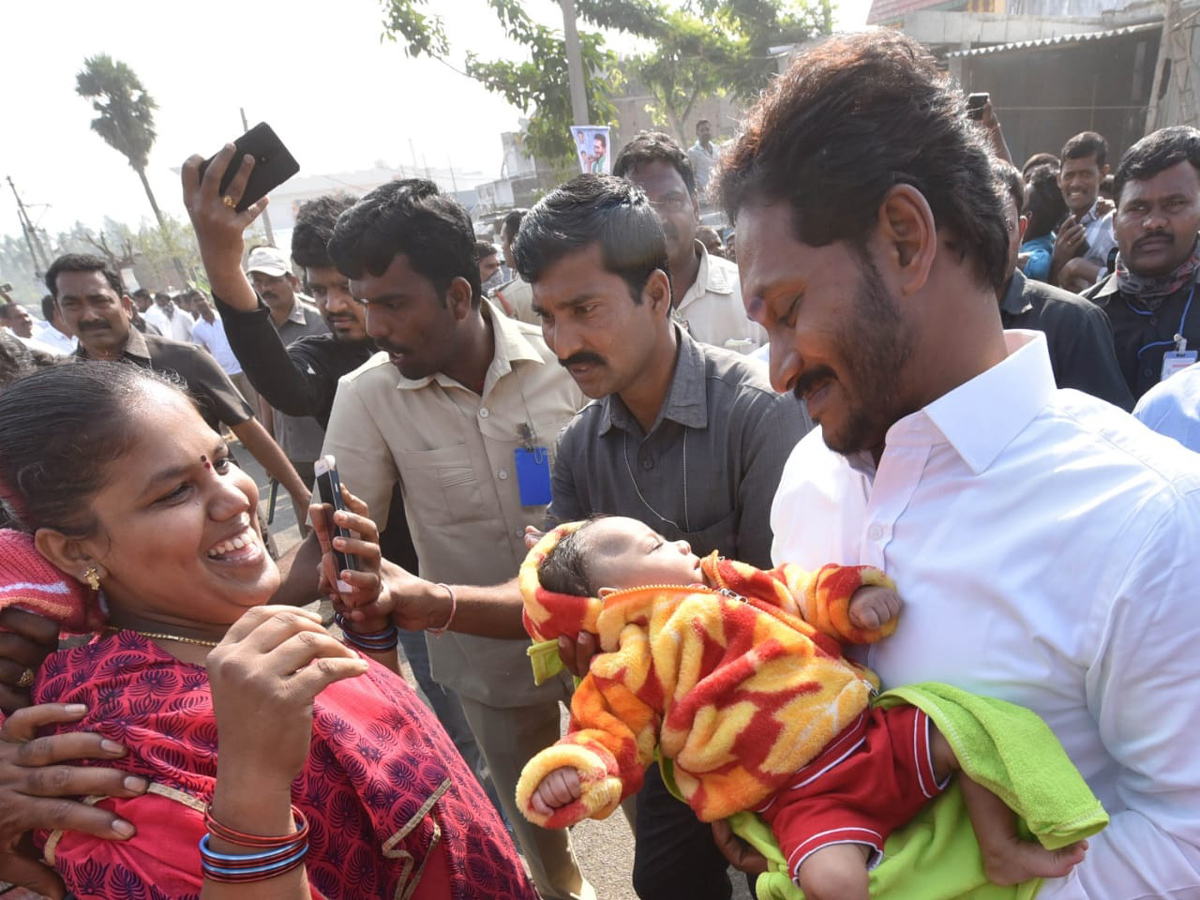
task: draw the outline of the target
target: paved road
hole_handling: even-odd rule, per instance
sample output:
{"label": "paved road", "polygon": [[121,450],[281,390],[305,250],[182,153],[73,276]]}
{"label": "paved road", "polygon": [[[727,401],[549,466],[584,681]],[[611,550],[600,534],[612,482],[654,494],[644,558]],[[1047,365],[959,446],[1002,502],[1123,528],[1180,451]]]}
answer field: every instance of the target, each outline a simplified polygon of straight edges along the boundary
{"label": "paved road", "polygon": [[[618,812],[604,821],[586,821],[572,829],[574,845],[583,872],[595,888],[598,900],[637,900],[631,881],[634,848],[632,834],[622,814]],[[290,499],[285,491],[280,491],[277,498],[274,521],[270,529],[280,553],[285,553],[299,541],[300,537]],[[264,512],[269,498],[268,481],[263,471],[252,458],[247,460],[248,454],[241,450],[238,455],[245,468],[258,482]],[[735,872],[733,900],[751,900],[752,896],[746,885],[744,877]],[[417,686],[406,666],[406,674],[411,685]],[[564,708],[563,727],[566,728],[566,712]]]}

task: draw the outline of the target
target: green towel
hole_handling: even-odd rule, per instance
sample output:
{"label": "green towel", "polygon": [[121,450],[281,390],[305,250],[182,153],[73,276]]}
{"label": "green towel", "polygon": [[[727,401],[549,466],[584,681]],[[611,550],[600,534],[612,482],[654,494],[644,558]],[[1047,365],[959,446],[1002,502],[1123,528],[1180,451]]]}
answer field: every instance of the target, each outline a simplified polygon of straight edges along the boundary
{"label": "green towel", "polygon": [[[925,711],[951,743],[965,771],[978,782],[999,795],[1022,819],[1022,837],[1036,836],[1047,849],[1057,849],[1100,832],[1109,819],[1051,731],[1036,714],[1006,702],[977,696],[946,685],[928,683],[889,690],[875,701],[883,708],[909,703]],[[966,898],[973,900],[1031,900],[1041,888],[1041,879],[1007,887],[996,886],[985,879],[980,853],[956,782],[903,829],[887,839],[883,860],[870,874],[871,896],[931,900]],[[742,812],[729,819],[734,831],[768,857],[772,871],[759,877],[756,890],[759,900],[802,900],[803,894],[787,874],[785,861],[769,828],[756,814]],[[669,764],[663,766],[666,783],[674,790]]]}

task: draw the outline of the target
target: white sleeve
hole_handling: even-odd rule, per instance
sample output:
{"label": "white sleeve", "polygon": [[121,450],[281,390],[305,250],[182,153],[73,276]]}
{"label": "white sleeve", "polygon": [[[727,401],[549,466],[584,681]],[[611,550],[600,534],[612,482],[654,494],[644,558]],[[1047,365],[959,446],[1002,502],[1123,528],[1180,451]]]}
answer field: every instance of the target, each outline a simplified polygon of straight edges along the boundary
{"label": "white sleeve", "polygon": [[1146,537],[1108,615],[1100,655],[1089,668],[1086,685],[1089,708],[1098,723],[1101,740],[1119,767],[1115,790],[1124,808],[1112,815],[1109,827],[1091,840],[1086,859],[1069,878],[1048,882],[1038,900],[1200,898],[1200,619],[1195,562],[1200,540],[1200,489],[1179,498]]}

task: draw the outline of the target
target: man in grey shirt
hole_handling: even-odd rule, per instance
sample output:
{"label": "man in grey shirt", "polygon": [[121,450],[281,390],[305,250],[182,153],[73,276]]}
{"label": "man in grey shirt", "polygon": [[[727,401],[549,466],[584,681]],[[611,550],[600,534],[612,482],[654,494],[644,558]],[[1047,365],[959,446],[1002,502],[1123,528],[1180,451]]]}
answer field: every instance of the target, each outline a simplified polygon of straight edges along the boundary
{"label": "man in grey shirt", "polygon": [[[810,427],[804,408],[791,397],[774,394],[762,366],[731,351],[695,342],[670,320],[671,289],[665,239],[657,214],[642,190],[624,179],[586,174],[549,193],[523,220],[513,250],[519,273],[531,286],[546,343],[591,402],[562,430],[553,464],[547,525],[600,513],[637,517],[669,540],[686,539],[697,554],[718,553],[768,567],[772,538],[767,516],[788,452]],[[724,858],[715,847],[710,828],[667,792],[656,767],[651,767],[638,800],[634,886],[642,900],[680,897],[725,900],[732,894]],[[387,575],[390,590],[400,599],[396,623],[409,628],[449,626],[451,630],[499,637],[520,635],[521,596],[513,581],[497,588],[457,585],[453,612],[443,589],[395,570]]]}

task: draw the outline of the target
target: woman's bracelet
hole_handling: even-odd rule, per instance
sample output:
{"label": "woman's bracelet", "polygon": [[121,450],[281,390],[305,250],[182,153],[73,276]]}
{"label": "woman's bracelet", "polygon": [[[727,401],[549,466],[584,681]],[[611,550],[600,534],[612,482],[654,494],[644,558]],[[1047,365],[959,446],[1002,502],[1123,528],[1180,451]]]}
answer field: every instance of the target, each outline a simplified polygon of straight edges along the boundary
{"label": "woman's bracelet", "polygon": [[[199,843],[202,872],[207,879],[223,883],[246,883],[274,878],[299,866],[303,861],[308,850],[309,823],[303,814],[293,806],[292,810],[297,830],[291,834],[274,836],[253,835],[230,828],[222,824],[212,815],[211,807],[206,809],[205,820],[208,832]],[[226,854],[211,850],[210,841],[213,837],[234,845],[247,848],[253,852],[242,854]]]}
{"label": "woman's bracelet", "polygon": [[398,628],[393,624],[389,624],[387,628],[377,632],[360,632],[351,630],[347,619],[340,613],[335,613],[335,621],[342,630],[345,643],[364,652],[376,653],[394,650],[398,645]]}
{"label": "woman's bracelet", "polygon": [[435,587],[444,589],[449,595],[451,603],[451,609],[450,614],[446,622],[441,626],[437,628],[426,628],[427,632],[436,636],[440,636],[445,633],[453,621],[455,616],[457,606],[456,595],[452,588],[446,584],[442,583],[436,583]]}

